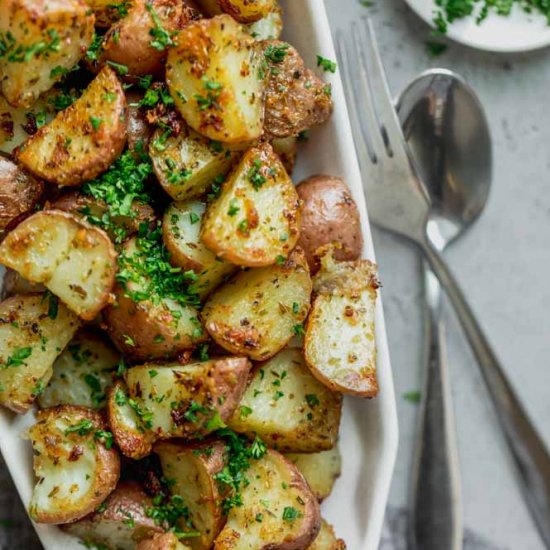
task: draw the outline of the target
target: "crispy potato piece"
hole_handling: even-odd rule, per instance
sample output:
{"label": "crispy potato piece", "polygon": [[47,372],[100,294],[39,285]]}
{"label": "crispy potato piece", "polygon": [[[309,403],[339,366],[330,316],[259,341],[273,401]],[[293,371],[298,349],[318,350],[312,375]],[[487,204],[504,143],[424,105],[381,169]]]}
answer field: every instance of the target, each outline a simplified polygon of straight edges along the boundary
{"label": "crispy potato piece", "polygon": [[283,264],[254,269],[239,273],[215,291],[209,298],[202,312],[202,318],[206,328],[214,340],[225,349],[234,353],[242,353],[256,360],[266,360],[274,355],[286,345],[293,335],[300,333],[309,309],[312,286],[306,261],[302,251],[296,248]]}
{"label": "crispy potato piece", "polygon": [[9,298],[0,303],[0,403],[18,413],[23,413],[28,410],[37,396],[47,384],[52,374],[52,366],[55,359],[71,339],[79,326],[79,319],[62,304],[55,299],[42,294],[29,294]]}
{"label": "crispy potato piece", "polygon": [[17,271],[26,279],[32,282],[42,283],[72,310],[85,320],[92,320],[108,301],[113,286],[116,269],[116,255],[113,244],[104,232],[65,212],[54,210],[38,212],[25,220],[9,233],[0,246],[0,263]]}
{"label": "crispy potato piece", "polygon": [[182,544],[173,532],[169,532],[162,534],[156,534],[153,538],[144,540],[138,543],[135,550],[191,550],[189,546]]}
{"label": "crispy potato piece", "polygon": [[188,445],[179,441],[166,441],[155,444],[154,452],[159,456],[164,477],[173,481],[170,485],[171,494],[182,496],[189,510],[189,518],[195,530],[201,533],[200,537],[188,538],[188,544],[195,550],[209,550],[217,536],[223,527],[226,518],[222,510],[222,503],[225,493],[221,489],[225,486],[214,479],[214,475],[222,471],[226,463],[226,444],[220,441],[213,441],[192,445]]}
{"label": "crispy potato piece", "polygon": [[207,295],[223,281],[236,271],[237,267],[219,258],[202,243],[199,236],[205,204],[197,201],[190,201],[186,203],[172,203],[165,212],[163,222],[163,239],[166,247],[170,253],[173,265],[180,267],[186,271],[191,270],[195,272],[198,277],[194,284],[201,298]]}
{"label": "crispy potato piece", "polygon": [[269,14],[277,5],[275,0],[216,0],[222,10],[230,15],[239,22],[244,23],[251,23],[259,20],[264,17],[268,16]]}
{"label": "crispy potato piece", "polygon": [[296,160],[297,153],[298,139],[293,136],[285,138],[277,138],[272,140],[271,143],[274,151],[279,157],[288,174],[291,175],[293,171]]}
{"label": "crispy potato piece", "polygon": [[106,404],[106,389],[112,385],[114,371],[119,363],[121,356],[100,333],[89,330],[84,330],[77,334],[58,358],[53,365],[53,374],[48,385],[37,401],[41,408],[51,407],[59,405],[77,405],[92,408],[103,408]]}
{"label": "crispy potato piece", "polygon": [[[155,75],[161,73],[166,56],[165,47],[170,43],[169,34],[174,32],[188,21],[180,21],[185,14],[181,0],[133,0],[126,16],[121,19],[112,26],[105,35],[98,60],[98,65],[102,66],[109,61],[126,67],[127,71],[126,78],[151,74]],[[163,32],[158,29],[163,29],[168,35],[157,36]]]}
{"label": "crispy potato piece", "polygon": [[279,39],[282,33],[283,25],[282,11],[279,5],[276,5],[266,16],[259,20],[246,26],[247,31],[257,40],[261,41],[262,40]]}
{"label": "crispy potato piece", "polygon": [[256,369],[239,406],[227,422],[228,426],[238,432],[244,433],[253,439],[257,435],[269,445],[281,451],[310,453],[330,449],[335,445],[340,421],[342,400],[340,395],[329,390],[310,374],[298,349],[287,349],[282,351]]}
{"label": "crispy potato piece", "polygon": [[208,206],[201,229],[201,241],[221,258],[238,265],[254,267],[266,266],[285,259],[298,241],[300,220],[299,200],[293,184],[279,158],[267,142],[248,150],[222,187],[220,196]]}
{"label": "crispy potato piece", "polygon": [[94,17],[89,13],[86,5],[78,0],[56,0],[55,2],[23,0],[3,0],[2,5],[2,16],[0,20],[0,33],[6,48],[0,60],[1,92],[12,106],[30,107],[40,94],[50,89],[63,75],[65,70],[70,69],[79,62],[92,40],[94,29]]}
{"label": "crispy potato piece", "polygon": [[115,489],[120,473],[120,458],[115,448],[107,448],[101,433],[108,429],[99,413],[90,409],[68,405],[41,410],[37,413],[36,422],[28,431],[32,443],[34,455],[33,467],[37,480],[29,506],[29,513],[32,519],[39,523],[66,523],[78,520],[96,509],[99,504]]}
{"label": "crispy potato piece", "polygon": [[320,263],[316,252],[321,248],[331,244],[337,245],[334,249],[334,257],[338,260],[357,260],[361,255],[363,247],[363,240],[360,217],[357,207],[347,186],[341,178],[330,176],[319,175],[310,177],[300,183],[297,187],[297,192],[302,202],[302,214],[299,244],[305,252],[311,271],[316,272],[319,268]]}
{"label": "crispy potato piece", "polygon": [[[264,50],[264,56],[268,62],[268,79],[265,97],[265,112],[264,131],[268,136],[280,138],[294,136],[307,129],[321,124],[329,118],[333,108],[329,85],[325,83],[314,73],[305,67],[303,59],[295,49],[287,43],[275,40],[262,42]],[[281,61],[276,52],[284,53]]]}
{"label": "crispy potato piece", "polygon": [[332,526],[322,519],[321,528],[318,535],[310,546],[307,547],[307,550],[346,550],[346,543],[341,539],[337,539]]}
{"label": "crispy potato piece", "polygon": [[214,546],[215,550],[298,550],[307,547],[315,538],[319,532],[321,521],[318,501],[311,492],[306,482],[295,466],[276,451],[269,450],[264,457],[254,462],[245,474],[251,483],[241,490],[243,506],[235,507],[229,512],[226,525],[216,539]]}
{"label": "crispy potato piece", "polygon": [[0,154],[0,235],[12,221],[16,220],[20,216],[33,210],[41,199],[44,191],[44,185],[13,162]]}
{"label": "crispy potato piece", "polygon": [[148,364],[129,368],[124,375],[128,390],[117,384],[109,394],[108,410],[109,420],[115,439],[123,454],[135,459],[145,456],[151,452],[151,445],[155,440],[176,437],[202,437],[220,427],[220,420],[225,421],[234,411],[245,390],[250,364],[245,357],[227,357],[186,365],[172,364],[162,365]]}
{"label": "crispy potato piece", "polygon": [[81,97],[70,106],[57,114],[52,122],[43,126],[18,149],[17,158],[25,167],[35,175],[52,183],[65,186],[76,186],[94,178],[107,169],[110,165],[121,153],[126,141],[126,100],[120,82],[111,67],[105,67],[90,84]]}
{"label": "crispy potato piece", "polygon": [[329,496],[336,480],[341,475],[341,454],[337,445],[332,449],[316,453],[298,453],[286,454],[285,456],[295,464],[303,475],[316,497],[321,501]]}
{"label": "crispy potato piece", "polygon": [[139,483],[132,481],[120,481],[114,490],[102,504],[100,508],[76,522],[62,526],[63,530],[82,539],[87,547],[100,547],[115,548],[119,550],[135,550],[137,542],[164,532],[163,528],[155,523],[153,519],[147,516],[147,510],[153,507],[152,499],[145,492]]}
{"label": "crispy potato piece", "polygon": [[2,282],[2,295],[1,299],[3,300],[14,295],[38,293],[42,293],[46,291],[46,289],[42,284],[29,282],[21,276],[18,272],[8,268],[5,272]]}
{"label": "crispy potato piece", "polygon": [[178,136],[169,137],[159,146],[159,141],[164,132],[161,128],[157,130],[149,146],[149,152],[153,165],[154,172],[163,188],[173,199],[181,201],[199,197],[207,192],[215,179],[225,176],[233,164],[239,157],[243,146],[228,146],[219,142],[214,142],[200,135],[185,125]]}
{"label": "crispy potato piece", "polygon": [[307,323],[304,347],[305,359],[312,373],[324,384],[337,391],[367,397],[375,397],[378,392],[376,369],[375,314],[378,283],[376,265],[368,260],[361,260],[346,262],[336,262],[329,251],[321,260],[321,269],[314,279],[314,288],[315,296]]}
{"label": "crispy potato piece", "polygon": [[230,143],[248,142],[259,137],[262,130],[264,79],[258,76],[261,60],[261,53],[253,38],[247,33],[229,15],[221,15],[213,18],[193,22],[183,29],[175,39],[175,47],[169,50],[166,67],[166,81],[177,108],[189,125],[204,136],[214,140]]}

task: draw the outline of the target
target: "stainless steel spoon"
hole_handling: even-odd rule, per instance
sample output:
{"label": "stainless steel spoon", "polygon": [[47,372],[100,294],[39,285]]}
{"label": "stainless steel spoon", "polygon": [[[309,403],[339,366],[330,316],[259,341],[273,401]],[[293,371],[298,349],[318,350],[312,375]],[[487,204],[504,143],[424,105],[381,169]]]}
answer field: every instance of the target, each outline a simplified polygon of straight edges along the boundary
{"label": "stainless steel spoon", "polygon": [[[460,77],[447,70],[435,69],[419,75],[403,92],[398,101],[397,109],[405,136],[431,200],[427,234],[433,245],[439,252],[469,228],[481,212],[487,200],[491,183],[492,159],[489,129],[482,107],[475,94]],[[423,265],[425,288],[427,327],[426,334],[427,360],[418,435],[418,443],[412,479],[412,514],[409,532],[409,540],[411,548],[425,550],[457,550],[462,548],[462,514],[458,455],[445,347],[444,327],[441,316],[442,289],[425,261]]]}

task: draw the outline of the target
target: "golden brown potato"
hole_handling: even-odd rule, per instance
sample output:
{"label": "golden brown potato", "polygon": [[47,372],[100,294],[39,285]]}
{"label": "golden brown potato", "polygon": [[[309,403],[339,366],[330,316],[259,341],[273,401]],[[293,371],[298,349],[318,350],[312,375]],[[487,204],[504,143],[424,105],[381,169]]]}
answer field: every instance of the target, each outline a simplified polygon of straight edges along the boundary
{"label": "golden brown potato", "polygon": [[296,160],[298,140],[294,135],[286,138],[274,138],[271,142],[274,151],[279,157],[288,174],[291,175],[293,171]]}
{"label": "golden brown potato", "polygon": [[147,511],[153,507],[153,501],[145,492],[139,483],[132,481],[121,481],[98,509],[76,522],[62,526],[63,530],[82,539],[87,547],[115,548],[119,550],[134,550],[138,542],[163,532],[163,528],[147,515]]}
{"label": "golden brown potato", "polygon": [[321,524],[321,528],[318,535],[310,546],[307,547],[307,550],[346,550],[346,543],[341,539],[337,539],[332,526],[323,519]]}
{"label": "golden brown potato", "polygon": [[307,323],[304,347],[305,359],[312,373],[324,384],[336,391],[367,397],[375,397],[378,392],[376,368],[375,315],[377,292],[379,285],[376,265],[368,260],[361,260],[346,262],[335,261],[329,251],[321,260],[321,269],[314,279],[314,290],[315,296]]}
{"label": "golden brown potato", "polygon": [[283,25],[282,11],[279,5],[276,5],[266,16],[261,19],[246,26],[247,31],[257,40],[261,41],[262,40],[279,39],[282,33]]}
{"label": "golden brown potato", "polygon": [[116,255],[113,244],[105,233],[70,214],[55,209],[36,213],[25,220],[9,233],[0,246],[0,263],[17,271],[26,279],[32,282],[42,283],[72,310],[85,320],[92,320],[107,303],[113,286],[116,269]]}
{"label": "golden brown potato", "polygon": [[256,369],[239,406],[227,422],[228,426],[237,432],[244,433],[252,439],[257,435],[269,445],[280,451],[312,453],[331,448],[335,445],[340,421],[342,400],[340,395],[328,389],[310,374],[299,349],[287,349],[282,351]]}
{"label": "golden brown potato", "polygon": [[280,160],[268,142],[248,150],[224,183],[220,194],[207,208],[201,228],[201,239],[205,245],[223,259],[237,265],[255,267],[260,267],[283,262],[298,241],[300,221],[299,200],[293,184]]}
{"label": "golden brown potato", "polygon": [[268,78],[265,99],[265,112],[264,131],[268,136],[280,138],[294,136],[307,129],[321,124],[329,118],[333,108],[330,85],[326,84],[310,70],[305,67],[303,60],[295,49],[287,43],[275,40],[270,40],[262,43],[264,56],[267,61],[267,70]]}
{"label": "golden brown potato", "polygon": [[276,6],[276,0],[216,0],[222,10],[230,15],[236,20],[241,23],[251,23],[257,21],[262,18],[267,16]]}
{"label": "golden brown potato", "polygon": [[193,284],[201,298],[205,297],[223,281],[236,271],[236,266],[225,261],[218,257],[204,245],[200,239],[200,230],[205,209],[205,204],[197,201],[190,201],[186,203],[172,203],[165,212],[163,222],[163,239],[166,247],[170,253],[170,260],[173,265],[180,267],[186,271],[194,271],[197,275],[197,279]]}
{"label": "golden brown potato", "polygon": [[224,486],[213,477],[221,472],[227,462],[226,445],[220,441],[211,441],[199,444],[189,445],[179,441],[166,441],[155,444],[154,452],[159,456],[164,477],[171,480],[170,488],[171,494],[182,496],[189,510],[189,520],[195,530],[200,533],[199,537],[188,538],[188,544],[195,550],[209,550],[224,524],[226,519],[222,509],[222,502],[226,492]]}
{"label": "golden brown potato", "polygon": [[0,34],[3,38],[3,51],[0,60],[1,92],[12,106],[30,107],[40,94],[50,89],[67,71],[75,66],[83,56],[92,39],[94,28],[94,18],[84,3],[78,0],[56,0],[55,2],[22,0],[3,0],[1,8]]}
{"label": "golden brown potato", "polygon": [[320,502],[329,496],[336,480],[341,475],[341,455],[337,445],[332,449],[316,453],[293,453],[284,455],[296,465],[308,483],[311,489]]}
{"label": "golden brown potato", "polygon": [[245,354],[255,360],[266,360],[274,355],[285,346],[292,337],[303,332],[302,324],[306,317],[310,307],[311,282],[307,265],[302,251],[296,248],[282,265],[275,265],[241,272],[211,294],[201,314],[206,328],[214,340],[221,346],[231,352]]}
{"label": "golden brown potato", "polygon": [[242,489],[242,506],[232,508],[228,515],[226,525],[216,539],[214,546],[215,550],[252,549],[257,550],[297,550],[308,547],[314,540],[319,532],[321,521],[318,501],[311,492],[306,482],[295,466],[276,451],[269,450],[264,457],[252,463],[246,474],[250,483]]}
{"label": "golden brown potato", "polygon": [[111,67],[105,67],[90,84],[81,97],[64,110],[59,112],[53,121],[43,126],[31,137],[18,148],[17,159],[33,174],[52,183],[65,186],[77,186],[84,182],[94,178],[107,169],[110,165],[121,153],[126,141],[126,101],[120,82]]}
{"label": "golden brown potato", "polygon": [[127,145],[130,150],[138,149],[143,151],[147,151],[150,139],[153,132],[153,128],[149,124],[144,110],[139,106],[139,102],[144,95],[130,89],[126,93],[126,99],[128,107],[127,114]]}
{"label": "golden brown potato", "polygon": [[29,282],[21,276],[18,272],[8,268],[5,272],[2,282],[2,294],[1,299],[3,300],[9,297],[16,295],[38,293],[42,293],[46,291],[46,289],[42,284]]}
{"label": "golden brown potato", "polygon": [[226,357],[188,365],[170,364],[159,365],[149,364],[129,368],[124,374],[127,389],[122,385],[116,385],[109,395],[108,406],[109,422],[117,443],[123,454],[132,458],[140,458],[150,453],[152,444],[156,440],[177,437],[191,438],[206,435],[222,426],[238,405],[246,386],[250,364],[245,357]]}
{"label": "golden brown potato", "polygon": [[9,224],[20,216],[33,210],[40,200],[44,192],[44,188],[43,184],[25,171],[8,158],[0,155],[0,235],[4,231]]}
{"label": "golden brown potato", "polygon": [[80,324],[79,319],[54,297],[49,297],[44,294],[28,294],[11,297],[0,303],[0,403],[18,413],[23,413],[28,410],[37,396],[43,391],[52,375],[52,366],[54,361],[74,335]]}
{"label": "golden brown potato", "polygon": [[68,523],[82,518],[96,509],[115,488],[120,474],[120,460],[117,451],[110,446],[110,440],[106,436],[107,426],[98,412],[83,407],[68,406],[61,406],[38,411],[35,424],[28,431],[32,443],[34,455],[33,466],[37,480],[29,506],[29,513],[32,519],[39,523]]}
{"label": "golden brown potato", "polygon": [[304,249],[311,271],[316,272],[320,266],[319,259],[315,253],[320,248],[332,244],[338,245],[334,249],[334,257],[338,260],[357,260],[361,255],[363,247],[363,238],[359,213],[356,205],[347,186],[341,178],[329,176],[320,175],[308,178],[300,183],[297,187],[297,191],[302,203],[302,213],[299,245]]}
{"label": "golden brown potato", "polygon": [[222,15],[209,19],[205,19],[191,23],[180,32],[175,39],[175,46],[169,50],[166,67],[166,79],[169,90],[181,115],[192,128],[210,139],[228,143],[246,142],[259,138],[262,130],[264,79],[258,75],[261,62],[261,53],[254,39],[236,22],[229,15]]}
{"label": "golden brown potato", "polygon": [[183,545],[173,532],[166,532],[168,533],[158,534],[152,538],[144,540],[138,543],[135,550],[191,550],[189,546]]}

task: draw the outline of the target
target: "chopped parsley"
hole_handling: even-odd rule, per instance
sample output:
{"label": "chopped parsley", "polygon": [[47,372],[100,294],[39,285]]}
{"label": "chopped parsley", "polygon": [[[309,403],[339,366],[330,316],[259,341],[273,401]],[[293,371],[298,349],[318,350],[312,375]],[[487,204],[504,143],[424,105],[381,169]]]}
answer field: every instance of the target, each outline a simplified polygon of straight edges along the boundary
{"label": "chopped parsley", "polygon": [[325,71],[332,72],[330,73],[335,73],[337,68],[337,63],[329,59],[323,57],[319,55],[317,55],[317,66],[320,67]]}
{"label": "chopped parsley", "polygon": [[29,62],[33,57],[38,58],[43,55],[52,52],[58,52],[60,49],[60,38],[56,30],[51,28],[46,31],[46,36],[44,39],[29,45],[18,44],[13,34],[9,31],[5,33],[0,33],[0,59],[5,59],[9,62],[14,63],[18,63]]}
{"label": "chopped parsley", "polygon": [[88,419],[83,419],[76,424],[65,429],[64,433],[67,435],[71,433],[76,433],[77,435],[84,436],[90,433],[93,428],[93,422]]}
{"label": "chopped parsley", "polygon": [[102,402],[106,399],[101,383],[98,377],[90,373],[86,373],[83,378],[85,383],[90,387],[91,391],[91,397],[92,403],[96,406],[100,406]]}
{"label": "chopped parsley", "polygon": [[97,430],[94,435],[94,439],[102,442],[107,450],[111,449],[114,443],[114,437],[112,432],[104,430]]}
{"label": "chopped parsley", "polygon": [[[153,506],[145,510],[146,516],[154,520],[155,524],[159,525],[163,525],[167,524],[169,527],[174,529],[175,533],[178,538],[185,538],[200,537],[200,532],[194,530],[190,518],[190,513],[188,508],[185,504],[184,499],[179,495],[172,495],[170,498],[160,494],[153,498]],[[190,530],[188,531],[183,531],[175,524],[179,524],[182,520]]]}
{"label": "chopped parsley", "polygon": [[127,66],[126,65],[114,62],[115,61],[108,60],[107,63],[110,66],[121,76],[124,76],[128,74],[129,70]]}
{"label": "chopped parsley", "polygon": [[265,176],[260,173],[261,167],[262,167],[260,159],[255,159],[252,164],[252,166],[248,172],[247,177],[256,191],[257,191],[265,184],[267,180],[266,180]]}
{"label": "chopped parsley", "polygon": [[227,214],[231,217],[235,216],[239,211],[240,209],[238,205],[237,200],[233,198],[230,202],[230,205],[228,209]]}
{"label": "chopped parsley", "polygon": [[296,336],[303,336],[305,335],[305,331],[302,323],[293,326],[293,331]]}
{"label": "chopped parsley", "polygon": [[253,409],[247,406],[242,405],[241,407],[240,405],[240,418],[243,419],[244,419],[250,415],[253,411]]}
{"label": "chopped parsley", "polygon": [[91,62],[97,61],[101,52],[102,48],[103,40],[103,35],[94,34],[91,43],[86,52],[86,59]]}
{"label": "chopped parsley", "polygon": [[267,60],[273,63],[281,63],[285,58],[288,53],[289,45],[288,43],[284,43],[280,44],[272,44],[268,45],[264,51],[264,55]]}
{"label": "chopped parsley", "polygon": [[312,409],[319,405],[320,405],[320,403],[319,399],[316,394],[306,394],[305,398],[308,405]]}
{"label": "chopped parsley", "polygon": [[421,398],[421,393],[418,391],[411,391],[403,393],[402,397],[407,401],[414,404],[418,404],[420,402]]}
{"label": "chopped parsley", "polygon": [[302,513],[293,507],[284,507],[282,518],[285,521],[291,523],[302,516]]}
{"label": "chopped parsley", "polygon": [[159,51],[164,51],[169,46],[173,45],[172,35],[164,29],[160,18],[150,2],[146,2],[146,8],[151,15],[155,28],[150,29],[149,33],[153,38],[150,43],[151,47]]}
{"label": "chopped parsley", "polygon": [[0,368],[16,367],[26,365],[25,360],[31,356],[32,352],[32,347],[22,347],[14,350],[14,352],[7,359],[6,363],[0,366]]}
{"label": "chopped parsley", "polygon": [[219,97],[223,88],[222,84],[208,79],[203,76],[203,85],[206,91],[206,95],[195,94],[194,97],[200,110],[205,110],[213,108],[216,109],[220,109],[220,106],[218,102]]}
{"label": "chopped parsley", "polygon": [[94,131],[97,131],[103,122],[102,117],[90,116],[90,122]]}

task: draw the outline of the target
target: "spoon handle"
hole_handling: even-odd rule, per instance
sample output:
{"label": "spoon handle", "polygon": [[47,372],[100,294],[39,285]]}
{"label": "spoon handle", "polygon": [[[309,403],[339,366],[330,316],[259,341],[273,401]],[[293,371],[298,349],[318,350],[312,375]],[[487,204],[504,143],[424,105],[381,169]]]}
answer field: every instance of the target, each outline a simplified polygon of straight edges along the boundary
{"label": "spoon handle", "polygon": [[545,545],[550,549],[550,455],[515,393],[500,364],[454,277],[439,253],[426,241],[421,245],[426,258],[448,296],[453,306],[478,362],[495,407],[520,477],[522,481],[521,485],[528,505],[533,516]]}
{"label": "spoon handle", "polygon": [[424,260],[423,267],[425,284],[426,314],[427,367],[425,375],[420,416],[417,452],[413,473],[412,496],[412,520],[410,524],[409,535],[410,547],[414,550],[460,550],[462,546],[462,518],[458,456],[448,369],[446,358],[444,326],[441,317],[441,286]]}

